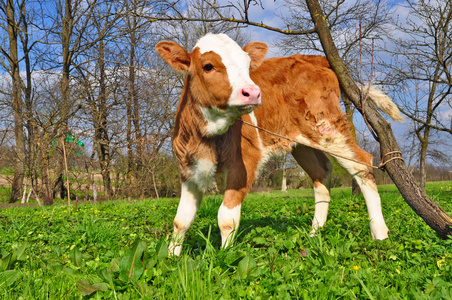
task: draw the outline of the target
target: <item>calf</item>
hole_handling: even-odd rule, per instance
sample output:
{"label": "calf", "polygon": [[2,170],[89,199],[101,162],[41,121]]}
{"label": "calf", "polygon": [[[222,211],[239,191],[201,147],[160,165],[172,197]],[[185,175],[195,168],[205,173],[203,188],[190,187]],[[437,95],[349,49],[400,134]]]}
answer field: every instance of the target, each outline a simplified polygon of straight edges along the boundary
{"label": "calf", "polygon": [[[232,40],[224,34],[216,35],[208,34],[197,42],[192,52],[188,53],[177,43],[165,41],[156,44],[156,51],[175,70],[187,74],[177,111],[173,144],[174,152],[179,160],[182,183],[181,197],[174,223],[174,232],[169,251],[179,256],[184,235],[193,222],[204,192],[214,187],[216,175],[223,174],[226,178],[226,188],[223,202],[218,211],[218,224],[221,231],[223,248],[229,244],[239,226],[242,201],[248,192],[261,166],[272,153],[290,153],[313,180],[315,199],[315,213],[312,226],[314,232],[326,222],[330,196],[331,162],[320,149],[329,153],[356,179],[364,196],[368,209],[371,233],[374,239],[384,239],[388,237],[388,229],[382,215],[380,199],[374,177],[371,172],[372,156],[359,147],[352,136],[345,116],[339,104],[340,89],[337,78],[325,57],[317,56],[294,55],[289,57],[264,59],[268,49],[266,43],[252,42],[242,49]],[[395,118],[401,117],[397,107],[389,98],[371,88],[372,99],[378,101],[381,108]],[[289,138],[290,140],[259,130],[240,121],[240,119]]]}

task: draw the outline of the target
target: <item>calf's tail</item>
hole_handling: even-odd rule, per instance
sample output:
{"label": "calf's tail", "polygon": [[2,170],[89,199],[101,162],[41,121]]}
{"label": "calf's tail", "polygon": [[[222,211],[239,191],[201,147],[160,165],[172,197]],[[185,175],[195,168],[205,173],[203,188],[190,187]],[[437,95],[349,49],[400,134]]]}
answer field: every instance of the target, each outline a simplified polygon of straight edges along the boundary
{"label": "calf's tail", "polygon": [[402,122],[404,120],[399,109],[389,96],[388,96],[382,91],[371,85],[367,85],[362,88],[363,95],[368,95],[368,99],[370,99],[375,106],[394,120],[398,122]]}

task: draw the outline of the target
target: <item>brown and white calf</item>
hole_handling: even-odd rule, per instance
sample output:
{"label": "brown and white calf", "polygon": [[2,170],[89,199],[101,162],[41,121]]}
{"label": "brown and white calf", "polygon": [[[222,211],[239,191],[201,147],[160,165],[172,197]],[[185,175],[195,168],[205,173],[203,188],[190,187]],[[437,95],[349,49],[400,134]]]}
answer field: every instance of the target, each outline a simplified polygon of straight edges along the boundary
{"label": "brown and white calf", "polygon": [[[222,174],[226,176],[226,188],[223,202],[218,211],[218,224],[221,231],[223,248],[229,244],[240,222],[241,205],[255,178],[260,167],[273,152],[290,153],[313,180],[315,197],[315,214],[312,224],[313,232],[326,222],[330,196],[331,163],[324,153],[309,146],[322,149],[330,153],[340,155],[336,159],[356,180],[362,190],[368,209],[371,231],[373,239],[385,239],[388,235],[388,229],[383,218],[379,194],[370,167],[343,158],[343,156],[368,164],[372,164],[372,156],[360,148],[354,141],[339,103],[340,89],[337,78],[324,57],[299,55],[263,60],[269,48],[266,44],[254,41],[242,49],[226,35],[208,34],[197,42],[192,52],[188,53],[177,43],[165,41],[156,44],[156,50],[173,69],[186,74],[185,84],[178,107],[173,144],[174,151],[179,160],[182,177],[181,197],[174,223],[174,236],[169,250],[179,256],[184,235],[193,222],[204,192],[215,186],[216,175]],[[401,118],[397,108],[389,98],[371,88],[372,98],[379,100],[380,107],[395,118]],[[236,120],[238,118],[299,142],[297,143],[262,131]]]}

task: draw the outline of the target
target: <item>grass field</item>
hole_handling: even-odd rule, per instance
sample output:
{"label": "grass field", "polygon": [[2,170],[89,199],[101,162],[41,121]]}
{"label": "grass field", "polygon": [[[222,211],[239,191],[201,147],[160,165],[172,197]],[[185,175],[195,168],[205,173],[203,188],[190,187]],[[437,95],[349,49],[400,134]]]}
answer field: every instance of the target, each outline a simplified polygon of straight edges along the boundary
{"label": "grass field", "polygon": [[[350,189],[333,189],[328,223],[315,238],[308,237],[313,214],[313,193],[308,190],[293,190],[286,194],[278,192],[255,193],[248,195],[244,203],[239,235],[234,247],[224,250],[219,249],[221,239],[216,223],[217,210],[221,202],[222,196],[205,197],[194,224],[187,235],[181,257],[168,257],[167,244],[177,206],[178,199],[169,199],[137,201],[111,201],[96,205],[82,203],[72,215],[68,215],[66,206],[11,208],[0,210],[0,299],[330,299],[335,298],[356,299],[452,299],[452,241],[440,239],[406,204],[394,186],[379,186],[387,224],[390,229],[390,239],[383,241],[372,241],[370,233],[366,209],[362,197],[351,195]],[[448,212],[452,213],[452,182],[428,183],[428,194]]]}

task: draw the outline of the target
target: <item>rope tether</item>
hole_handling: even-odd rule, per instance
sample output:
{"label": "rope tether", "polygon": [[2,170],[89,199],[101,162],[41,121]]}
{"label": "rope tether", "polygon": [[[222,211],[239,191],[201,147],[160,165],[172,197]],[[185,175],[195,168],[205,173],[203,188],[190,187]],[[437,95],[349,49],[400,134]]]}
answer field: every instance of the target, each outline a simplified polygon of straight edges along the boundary
{"label": "rope tether", "polygon": [[[365,163],[360,161],[331,152],[314,145],[310,145],[302,143],[296,140],[279,134],[260,127],[248,122],[241,119],[237,117],[237,120],[245,124],[270,134],[287,140],[296,143],[327,153],[335,157],[337,157],[354,162],[360,164],[376,169],[383,169],[386,164],[391,161],[397,159],[403,159],[401,151],[395,151],[389,152],[383,155],[382,160],[378,167]],[[398,156],[395,156],[385,161],[384,160],[386,156],[393,154],[398,154]]]}
{"label": "rope tether", "polygon": [[[393,152],[389,152],[385,154],[384,154],[382,158],[378,168],[381,169],[389,162],[396,159],[400,159],[404,161],[403,157],[402,156],[402,152],[400,151],[391,151]],[[396,154],[398,155],[391,158],[386,161],[384,161],[386,156],[392,154]]]}

